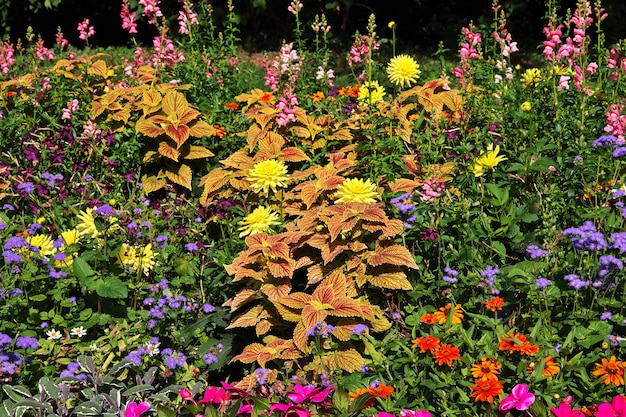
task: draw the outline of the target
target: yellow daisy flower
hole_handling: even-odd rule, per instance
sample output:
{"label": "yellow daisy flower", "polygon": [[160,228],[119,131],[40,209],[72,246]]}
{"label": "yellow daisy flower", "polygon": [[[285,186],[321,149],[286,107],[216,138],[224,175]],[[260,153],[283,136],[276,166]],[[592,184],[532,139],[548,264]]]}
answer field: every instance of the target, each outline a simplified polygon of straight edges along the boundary
{"label": "yellow daisy flower", "polygon": [[411,57],[407,55],[400,55],[391,59],[387,68],[387,72],[389,79],[392,83],[402,87],[409,87],[411,84],[416,82],[421,72],[419,69],[419,64]]}
{"label": "yellow daisy flower", "polygon": [[369,103],[374,103],[382,100],[386,93],[383,87],[379,85],[378,81],[368,81],[359,87],[358,101]]}
{"label": "yellow daisy flower", "polygon": [[125,243],[123,243],[118,254],[118,264],[122,265],[123,267],[128,268],[132,271],[141,271],[144,275],[148,275],[155,265],[154,257],[155,255],[152,249],[151,243],[143,247],[131,246]]}
{"label": "yellow daisy flower", "polygon": [[493,144],[489,144],[487,148],[487,152],[483,153],[477,158],[473,167],[469,169],[477,177],[483,175],[486,169],[493,169],[501,162],[508,159],[506,157],[499,155],[500,148],[499,145],[493,146]]}
{"label": "yellow daisy flower", "polygon": [[95,208],[88,208],[85,210],[80,212],[77,217],[79,220],[79,222],[76,228],[80,236],[87,235],[94,237],[98,236],[99,233],[96,226],[94,217],[92,213]]}
{"label": "yellow daisy flower", "polygon": [[267,232],[272,226],[280,224],[279,215],[270,209],[262,206],[258,207],[243,219],[240,223],[240,237],[256,234],[262,232]]}
{"label": "yellow daisy flower", "polygon": [[261,191],[268,193],[270,189],[275,193],[277,187],[286,187],[288,178],[287,173],[287,166],[281,161],[273,159],[272,159],[256,163],[250,171],[247,179],[250,183],[254,191],[258,193]]}
{"label": "yellow daisy flower", "polygon": [[378,196],[376,185],[371,183],[369,179],[365,180],[353,178],[355,179],[347,179],[340,185],[339,185],[335,194],[335,204],[347,203],[350,202],[371,203],[375,203]]}

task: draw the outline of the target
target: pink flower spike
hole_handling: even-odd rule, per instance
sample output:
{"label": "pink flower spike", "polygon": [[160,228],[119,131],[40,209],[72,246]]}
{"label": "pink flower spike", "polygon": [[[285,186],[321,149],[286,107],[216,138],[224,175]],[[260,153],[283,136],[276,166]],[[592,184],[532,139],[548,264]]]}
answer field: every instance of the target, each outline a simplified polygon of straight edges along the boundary
{"label": "pink flower spike", "polygon": [[596,413],[596,417],[626,417],[626,397],[622,395],[618,395],[614,397],[611,403],[604,403],[600,404]]}
{"label": "pink flower spike", "polygon": [[127,406],[124,413],[124,417],[138,417],[142,414],[150,409],[150,404],[146,402],[142,402],[138,405],[135,401],[131,401]]}
{"label": "pink flower spike", "polygon": [[501,401],[499,408],[500,411],[506,411],[510,410],[514,408],[521,411],[526,410],[534,403],[535,399],[534,394],[529,392],[529,387],[525,384],[518,384],[513,388],[512,393]]}

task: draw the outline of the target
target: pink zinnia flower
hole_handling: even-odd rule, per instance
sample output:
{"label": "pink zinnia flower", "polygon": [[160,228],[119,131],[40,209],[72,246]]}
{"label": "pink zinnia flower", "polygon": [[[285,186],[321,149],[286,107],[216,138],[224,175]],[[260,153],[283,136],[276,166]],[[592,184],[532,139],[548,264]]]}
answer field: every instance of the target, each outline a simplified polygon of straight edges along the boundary
{"label": "pink zinnia flower", "polygon": [[512,393],[501,401],[499,408],[500,411],[506,411],[510,410],[514,408],[520,411],[526,410],[534,403],[535,399],[535,395],[529,391],[528,385],[524,384],[518,384],[513,388]]}

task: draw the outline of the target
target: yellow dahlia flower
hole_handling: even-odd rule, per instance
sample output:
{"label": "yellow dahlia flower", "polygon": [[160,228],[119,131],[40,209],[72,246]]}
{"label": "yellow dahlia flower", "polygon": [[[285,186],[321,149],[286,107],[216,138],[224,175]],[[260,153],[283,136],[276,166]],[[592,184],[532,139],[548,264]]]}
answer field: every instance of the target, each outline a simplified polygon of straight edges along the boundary
{"label": "yellow dahlia flower", "polygon": [[94,217],[92,213],[95,208],[88,208],[84,211],[80,211],[77,217],[79,219],[79,223],[76,227],[76,229],[81,236],[85,235],[89,235],[93,237],[97,237],[99,233],[96,226]]}
{"label": "yellow dahlia flower", "polygon": [[376,185],[371,183],[369,179],[365,180],[353,178],[355,179],[347,179],[340,185],[339,185],[335,194],[335,204],[347,203],[350,202],[371,203],[375,203],[378,196]]}
{"label": "yellow dahlia flower", "polygon": [[378,81],[368,81],[361,85],[359,89],[358,99],[363,102],[370,103],[374,103],[382,100],[386,93],[383,87],[379,85]]}
{"label": "yellow dahlia flower", "polygon": [[275,193],[277,187],[286,187],[288,178],[287,173],[287,167],[282,161],[278,161],[274,159],[270,159],[257,163],[250,171],[247,179],[250,183],[255,192],[259,193],[262,190],[267,194],[270,188]]}
{"label": "yellow dahlia flower", "polygon": [[38,248],[38,252],[43,256],[49,256],[55,253],[57,251],[54,247],[52,239],[47,235],[34,235],[36,236],[31,236],[26,239],[30,246]]}
{"label": "yellow dahlia flower", "polygon": [[123,243],[118,254],[118,263],[124,267],[128,268],[132,271],[141,271],[144,275],[148,275],[153,268],[156,262],[154,260],[154,253],[152,249],[151,243],[143,247],[131,246],[125,243]]}
{"label": "yellow dahlia flower", "polygon": [[261,206],[258,207],[243,219],[240,223],[241,224],[239,228],[240,232],[240,237],[242,237],[268,231],[271,227],[280,223],[278,214],[266,207]]}
{"label": "yellow dahlia flower", "polygon": [[405,54],[394,57],[390,61],[387,68],[387,72],[389,79],[392,83],[400,86],[401,87],[409,87],[411,84],[416,82],[421,72],[419,69],[419,64],[411,57]]}
{"label": "yellow dahlia flower", "polygon": [[530,68],[532,69],[527,69],[522,76],[521,80],[524,86],[525,87],[534,86],[540,82],[541,80],[541,73],[539,69],[537,68]]}

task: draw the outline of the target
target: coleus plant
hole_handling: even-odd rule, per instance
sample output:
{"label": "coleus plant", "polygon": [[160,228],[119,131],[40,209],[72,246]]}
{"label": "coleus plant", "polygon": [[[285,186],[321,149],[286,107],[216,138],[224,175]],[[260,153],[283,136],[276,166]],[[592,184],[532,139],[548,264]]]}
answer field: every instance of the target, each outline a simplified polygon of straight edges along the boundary
{"label": "coleus plant", "polygon": [[113,131],[121,131],[131,121],[131,115],[140,114],[134,126],[136,132],[150,139],[144,142],[145,151],[143,161],[145,167],[142,179],[143,189],[146,194],[162,189],[170,182],[191,190],[192,186],[193,172],[191,161],[215,156],[210,150],[203,146],[193,144],[190,138],[200,138],[218,135],[219,129],[202,120],[201,113],[190,105],[181,91],[190,86],[176,86],[170,83],[154,84],[156,80],[154,70],[149,67],[141,67],[138,71],[139,85],[132,87],[118,86],[104,90],[103,94],[96,96],[92,102],[91,117],[101,118],[100,122],[109,125]]}

